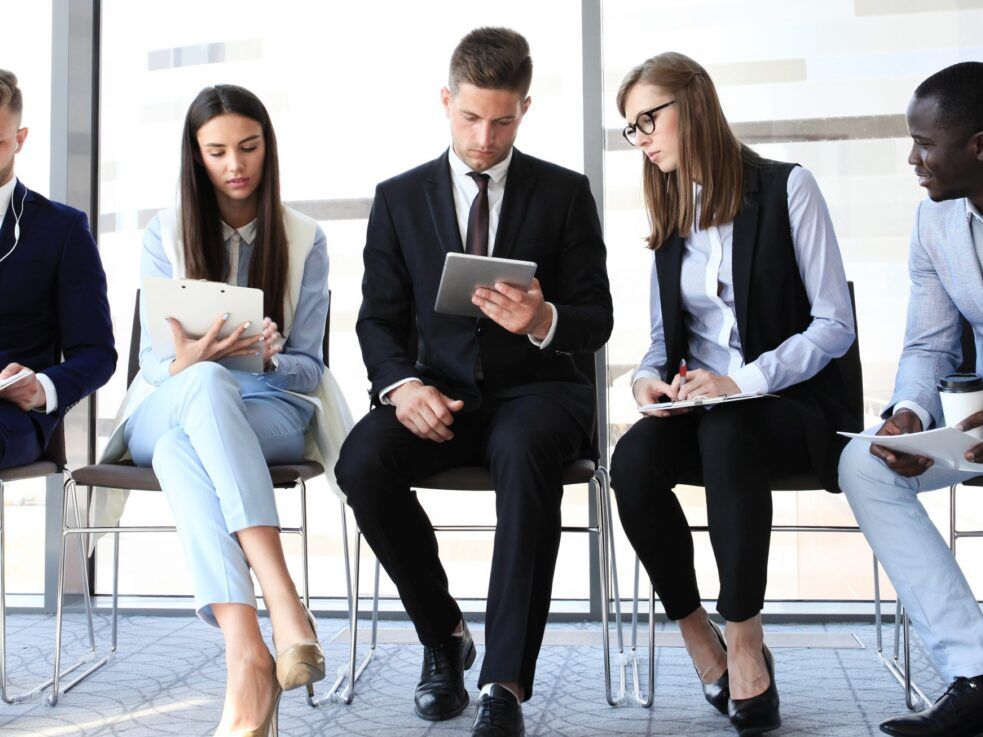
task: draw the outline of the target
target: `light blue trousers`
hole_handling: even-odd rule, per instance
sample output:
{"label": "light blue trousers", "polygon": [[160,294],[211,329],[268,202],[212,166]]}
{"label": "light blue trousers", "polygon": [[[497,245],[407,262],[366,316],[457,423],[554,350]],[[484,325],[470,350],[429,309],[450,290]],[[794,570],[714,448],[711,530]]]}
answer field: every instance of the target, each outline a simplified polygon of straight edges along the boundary
{"label": "light blue trousers", "polygon": [[[941,673],[950,681],[957,677],[973,677],[983,674],[983,615],[975,597],[953,554],[917,497],[918,493],[944,488],[973,477],[978,474],[933,467],[919,476],[905,479],[869,453],[870,444],[853,439],[843,452],[839,466],[839,482],[871,547],[888,574],[920,637]],[[878,426],[864,432],[871,434],[877,432]]]}
{"label": "light blue trousers", "polygon": [[152,465],[172,511],[193,580],[198,616],[215,626],[211,603],[240,603],[256,607],[255,593],[248,564],[234,533],[253,526],[280,527],[268,465],[297,462],[304,457],[304,434],[314,412],[313,406],[269,387],[256,375],[230,371],[214,362],[199,362],[163,382],[153,394],[143,401],[128,420],[123,434],[135,463],[142,466]]}

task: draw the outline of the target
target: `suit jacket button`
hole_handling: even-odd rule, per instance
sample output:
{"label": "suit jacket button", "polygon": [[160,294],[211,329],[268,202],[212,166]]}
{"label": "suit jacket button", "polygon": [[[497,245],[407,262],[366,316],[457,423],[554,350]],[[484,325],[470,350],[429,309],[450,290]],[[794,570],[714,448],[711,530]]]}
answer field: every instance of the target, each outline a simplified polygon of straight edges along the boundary
{"label": "suit jacket button", "polygon": [[476,329],[476,333],[479,337],[485,333],[485,328],[482,326],[478,326]]}

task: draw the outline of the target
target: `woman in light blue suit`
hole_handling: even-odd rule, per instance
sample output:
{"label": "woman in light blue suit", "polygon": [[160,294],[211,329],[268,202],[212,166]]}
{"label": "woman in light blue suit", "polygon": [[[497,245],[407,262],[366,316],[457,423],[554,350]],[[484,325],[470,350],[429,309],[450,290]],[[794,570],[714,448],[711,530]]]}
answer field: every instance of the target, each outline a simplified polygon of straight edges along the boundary
{"label": "woman in light blue suit", "polygon": [[[188,338],[177,320],[168,318],[174,337],[174,355],[159,357],[151,348],[146,309],[142,309],[141,379],[155,388],[128,417],[122,434],[136,464],[153,466],[172,510],[193,579],[199,616],[222,629],[226,644],[228,676],[224,710],[217,734],[276,735],[276,713],[282,689],[308,686],[324,677],[324,659],[311,618],[299,598],[284,561],[273,489],[267,465],[297,462],[305,457],[305,437],[318,421],[319,405],[310,398],[318,392],[324,372],[322,346],[328,305],[326,240],[317,223],[280,204],[276,139],[266,109],[253,93],[233,85],[205,88],[192,103],[184,125],[179,210],[162,211],[145,230],[141,270],[143,277],[200,278],[263,289],[265,315],[261,336],[246,322],[224,339],[217,338],[228,315],[219,317],[204,338]],[[250,568],[259,581],[273,627],[276,658],[272,659],[260,632]],[[224,369],[219,359],[250,354],[263,356],[263,374]]]}

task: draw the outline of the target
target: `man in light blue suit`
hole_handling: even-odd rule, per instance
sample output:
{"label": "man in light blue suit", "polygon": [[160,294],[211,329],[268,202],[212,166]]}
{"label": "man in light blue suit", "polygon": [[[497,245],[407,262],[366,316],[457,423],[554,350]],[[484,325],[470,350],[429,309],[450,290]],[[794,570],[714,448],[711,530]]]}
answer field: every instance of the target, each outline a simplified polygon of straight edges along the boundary
{"label": "man in light blue suit", "polygon": [[[983,101],[983,62],[966,62],[946,68],[925,80],[916,90],[906,114],[913,145],[908,160],[930,198],[918,206],[909,255],[911,287],[906,334],[893,398],[884,413],[885,423],[867,432],[885,436],[909,433],[946,425],[936,385],[939,378],[955,371],[961,362],[962,319],[972,325],[976,346],[976,373],[983,373]],[[891,452],[885,448],[854,440],[841,455],[838,480],[868,541],[887,572],[937,667],[952,683],[933,707],[919,714],[893,718],[880,725],[884,733],[905,737],[971,737],[983,732],[983,613],[957,562],[916,496],[921,492],[946,487],[977,475],[933,467],[931,459]],[[983,411],[964,419],[960,430],[983,425]],[[983,461],[982,443],[965,454],[968,461]]]}

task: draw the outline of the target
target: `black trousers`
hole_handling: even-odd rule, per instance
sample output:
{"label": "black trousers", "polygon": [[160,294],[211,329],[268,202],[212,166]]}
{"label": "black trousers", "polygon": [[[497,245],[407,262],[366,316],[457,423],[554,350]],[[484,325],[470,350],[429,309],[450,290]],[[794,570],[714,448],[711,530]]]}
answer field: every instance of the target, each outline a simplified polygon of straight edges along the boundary
{"label": "black trousers", "polygon": [[0,401],[0,470],[28,464],[38,460],[45,450],[40,429],[31,418],[29,413],[6,401]]}
{"label": "black trousers", "polygon": [[342,446],[335,474],[362,532],[396,586],[422,643],[433,647],[447,643],[462,614],[448,589],[448,578],[439,559],[437,542],[431,523],[411,487],[433,473],[457,466],[478,465],[488,467],[496,490],[497,520],[486,611],[485,654],[479,684],[515,681],[522,684],[529,698],[548,613],[561,527],[562,467],[576,458],[586,438],[572,416],[556,401],[535,395],[501,400],[487,399],[481,410],[457,417],[451,427],[455,438],[442,444],[418,438],[400,424],[392,407],[378,407],[359,421]]}
{"label": "black trousers", "polygon": [[671,619],[678,620],[697,610],[701,601],[695,574],[693,542],[686,517],[673,490],[677,483],[704,481],[709,533],[721,583],[716,610],[728,621],[742,622],[761,612],[765,595],[772,515],[771,476],[812,470],[801,418],[790,405],[779,398],[767,398],[719,406],[669,418],[646,417],[638,421],[618,442],[612,458],[611,478],[622,524]]}

